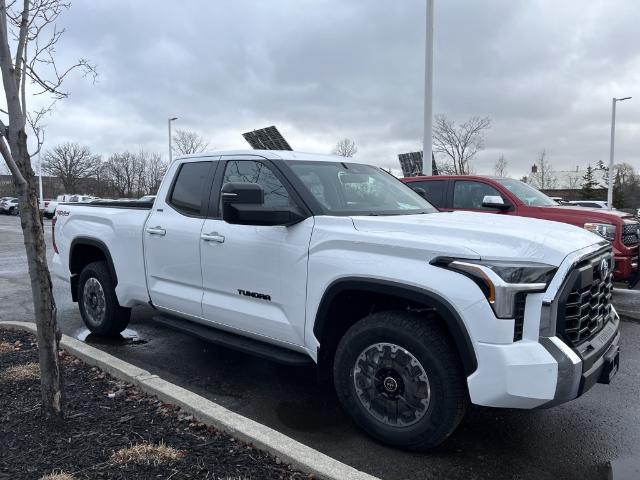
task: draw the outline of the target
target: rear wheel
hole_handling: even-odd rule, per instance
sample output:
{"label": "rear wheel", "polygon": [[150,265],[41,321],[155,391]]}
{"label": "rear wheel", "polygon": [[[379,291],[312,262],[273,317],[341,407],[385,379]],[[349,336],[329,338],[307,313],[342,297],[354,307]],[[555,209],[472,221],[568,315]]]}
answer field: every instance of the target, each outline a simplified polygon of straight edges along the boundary
{"label": "rear wheel", "polygon": [[334,380],[337,393],[344,407],[358,425],[378,440],[391,445],[416,450],[424,450],[434,447],[444,441],[455,429],[463,418],[468,402],[465,378],[460,361],[450,336],[437,319],[428,319],[414,313],[389,311],[371,314],[352,326],[341,340],[336,353],[334,365]]}
{"label": "rear wheel", "polygon": [[127,326],[129,322],[131,309],[119,306],[112,279],[105,261],[98,261],[86,265],[79,276],[77,297],[82,318],[88,329],[93,333],[105,336],[115,336],[121,333]]}

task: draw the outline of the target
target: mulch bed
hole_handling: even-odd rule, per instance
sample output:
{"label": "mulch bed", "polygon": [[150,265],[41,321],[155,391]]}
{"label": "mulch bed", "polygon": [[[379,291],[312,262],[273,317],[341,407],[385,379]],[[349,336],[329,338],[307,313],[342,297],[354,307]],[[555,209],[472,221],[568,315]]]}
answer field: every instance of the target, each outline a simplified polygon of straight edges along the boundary
{"label": "mulch bed", "polygon": [[[40,413],[40,391],[37,368],[34,376],[34,363],[38,362],[35,337],[28,333],[0,330],[0,479],[39,479],[46,474],[64,472],[76,479],[226,479],[307,479],[312,477],[293,470],[278,459],[211,427],[205,426],[175,407],[143,393],[131,385],[124,383],[64,352],[60,353],[64,370],[66,403],[64,421],[51,426],[42,421]],[[167,460],[129,457],[121,452],[112,457],[119,450],[132,446],[144,450],[146,445],[168,447],[175,455]]]}

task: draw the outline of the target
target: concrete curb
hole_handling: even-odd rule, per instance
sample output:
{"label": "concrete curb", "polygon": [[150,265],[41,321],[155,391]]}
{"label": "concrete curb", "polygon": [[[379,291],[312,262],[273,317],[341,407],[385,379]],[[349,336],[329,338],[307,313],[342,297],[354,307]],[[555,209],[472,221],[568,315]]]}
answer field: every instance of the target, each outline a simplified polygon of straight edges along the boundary
{"label": "concrete curb", "polygon": [[[76,356],[88,364],[99,368],[119,379],[133,384],[145,392],[156,396],[165,402],[177,405],[200,421],[224,431],[236,438],[251,443],[256,447],[270,453],[299,470],[315,475],[318,479],[337,480],[377,480],[377,478],[353,468],[264,425],[242,416],[188,390],[168,382],[161,378],[69,336],[63,334],[60,345],[67,352]],[[25,322],[0,321],[0,327],[10,330],[24,330],[36,333],[35,323]]]}

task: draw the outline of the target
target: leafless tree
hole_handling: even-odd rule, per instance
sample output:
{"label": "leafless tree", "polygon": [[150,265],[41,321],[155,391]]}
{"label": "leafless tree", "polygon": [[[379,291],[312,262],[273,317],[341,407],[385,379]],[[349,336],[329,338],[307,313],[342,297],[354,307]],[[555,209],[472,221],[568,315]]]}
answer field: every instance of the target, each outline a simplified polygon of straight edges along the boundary
{"label": "leafless tree", "polygon": [[484,149],[484,139],[485,131],[489,129],[491,125],[491,120],[487,117],[472,117],[463,124],[456,125],[454,121],[448,119],[445,115],[440,114],[435,116],[433,128],[433,143],[435,152],[444,155],[448,162],[453,168],[455,174],[465,175],[470,173],[471,169],[469,163],[480,150]]}
{"label": "leafless tree", "polygon": [[581,185],[582,181],[582,176],[578,170],[574,171],[567,172],[566,179],[566,184],[567,188],[572,189],[579,189]]}
{"label": "leafless tree", "polygon": [[439,175],[456,175],[457,173],[454,168],[453,164],[445,161],[446,162],[437,162],[437,170]]}
{"label": "leafless tree", "polygon": [[551,164],[547,159],[547,155],[546,150],[542,150],[539,154],[535,164],[536,168],[536,172],[531,172],[529,178],[529,183],[539,189],[544,190],[553,189],[557,188],[558,181],[557,176]]}
{"label": "leafless tree", "polygon": [[357,153],[358,149],[354,141],[348,138],[341,139],[343,140],[338,141],[336,145],[332,151],[333,154],[345,157],[353,157]]}
{"label": "leafless tree", "polygon": [[496,161],[494,165],[494,172],[496,176],[501,177],[506,177],[508,176],[508,172],[507,170],[508,166],[508,162],[505,158],[503,154],[501,154]]}
{"label": "leafless tree", "polygon": [[209,145],[209,141],[202,136],[192,131],[183,130],[177,129],[172,138],[172,147],[173,153],[178,155],[182,154],[186,155],[187,154],[200,153],[205,151]]}
{"label": "leafless tree", "polygon": [[156,193],[167,167],[166,163],[160,155],[143,151],[136,153],[126,151],[111,155],[107,161],[103,163],[101,170],[102,181],[108,185],[108,189],[114,196],[133,198]]}
{"label": "leafless tree", "polygon": [[[58,0],[34,0],[12,1],[0,0],[0,66],[6,103],[8,122],[0,120],[0,153],[11,171],[18,196],[35,315],[41,378],[41,409],[45,420],[61,418],[63,414],[63,395],[62,380],[58,356],[59,331],[57,327],[56,311],[47,259],[43,228],[39,214],[33,170],[27,144],[27,125],[34,126],[42,116],[51,111],[54,103],[68,95],[62,88],[64,80],[72,71],[79,69],[86,75],[95,75],[95,68],[84,59],[65,69],[58,68],[55,59],[56,49],[65,29],[58,29],[57,22],[60,14],[69,7],[68,3]],[[28,111],[26,89],[27,80],[36,86],[38,95],[49,96],[51,104],[35,112]],[[39,148],[41,144],[39,134],[35,132]]]}
{"label": "leafless tree", "polygon": [[69,142],[61,144],[46,152],[43,157],[42,168],[44,172],[61,179],[66,192],[71,193],[77,193],[79,184],[84,179],[95,176],[97,169],[100,164],[100,157],[92,153],[89,147],[80,145],[76,143]]}
{"label": "leafless tree", "polygon": [[146,162],[145,194],[156,194],[162,180],[166,172],[168,166],[167,163],[160,154],[152,153],[148,155]]}

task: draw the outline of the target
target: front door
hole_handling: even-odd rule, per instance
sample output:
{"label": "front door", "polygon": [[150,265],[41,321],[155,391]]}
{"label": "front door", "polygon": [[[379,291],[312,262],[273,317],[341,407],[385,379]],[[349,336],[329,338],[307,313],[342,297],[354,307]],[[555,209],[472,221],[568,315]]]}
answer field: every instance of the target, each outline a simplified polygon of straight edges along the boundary
{"label": "front door", "polygon": [[509,210],[497,210],[497,209],[483,206],[483,200],[485,196],[494,196],[501,197],[506,205],[510,205],[509,200],[504,197],[499,191],[492,186],[484,182],[473,180],[455,180],[453,190],[453,200],[452,204],[453,210],[467,210],[479,212],[507,214]]}
{"label": "front door", "polygon": [[214,210],[203,223],[201,249],[203,285],[202,309],[204,318],[235,330],[273,339],[277,343],[284,343],[302,346],[304,342],[304,332],[308,249],[313,226],[313,216],[291,227],[234,225],[223,222],[219,208],[219,191],[222,185],[231,182],[247,182],[260,184],[264,191],[264,202],[266,206],[281,206],[299,202],[289,185],[274,165],[264,160],[234,159],[226,162],[224,169],[220,166],[218,175],[223,175],[214,184]]}
{"label": "front door", "polygon": [[214,163],[210,161],[194,161],[172,166],[167,176],[175,169],[173,176],[174,180],[168,188],[163,185],[148,219],[143,234],[148,289],[151,300],[156,307],[195,317],[201,317],[202,281],[200,262],[200,237],[206,211],[212,180]]}

